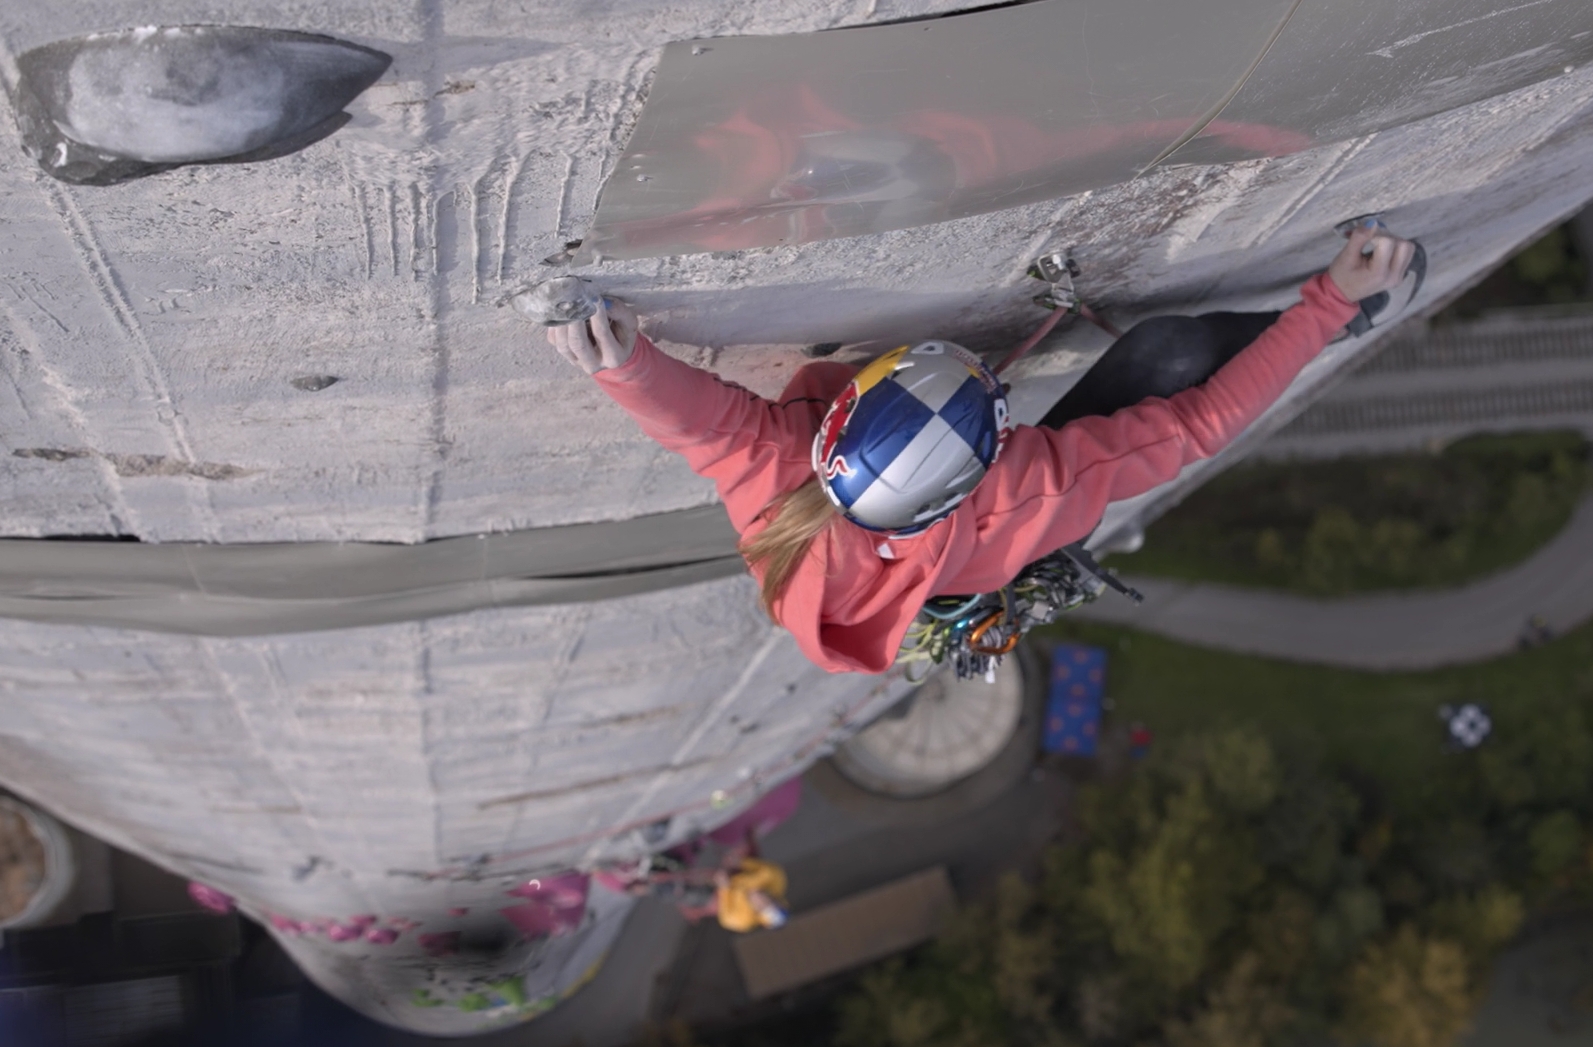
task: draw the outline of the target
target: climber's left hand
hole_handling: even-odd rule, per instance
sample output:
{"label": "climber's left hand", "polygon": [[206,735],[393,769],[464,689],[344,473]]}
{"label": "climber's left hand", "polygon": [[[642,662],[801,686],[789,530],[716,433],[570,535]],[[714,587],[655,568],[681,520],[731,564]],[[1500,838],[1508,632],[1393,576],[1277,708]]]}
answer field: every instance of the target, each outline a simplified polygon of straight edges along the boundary
{"label": "climber's left hand", "polygon": [[621,301],[605,298],[599,304],[596,313],[585,322],[567,324],[548,328],[548,341],[560,355],[589,374],[625,365],[632,355],[639,329],[639,320],[633,308]]}

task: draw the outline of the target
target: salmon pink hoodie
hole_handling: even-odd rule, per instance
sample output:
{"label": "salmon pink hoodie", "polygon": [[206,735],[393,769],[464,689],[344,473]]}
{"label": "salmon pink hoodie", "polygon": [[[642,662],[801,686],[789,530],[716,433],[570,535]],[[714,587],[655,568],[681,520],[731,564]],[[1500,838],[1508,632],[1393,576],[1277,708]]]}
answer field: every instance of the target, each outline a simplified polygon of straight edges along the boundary
{"label": "salmon pink hoodie", "polygon": [[[930,596],[993,591],[1009,583],[1026,564],[1090,533],[1109,502],[1135,496],[1174,478],[1184,466],[1219,452],[1270,406],[1356,311],[1324,272],[1302,286],[1302,300],[1203,384],[1167,398],[1152,398],[1108,416],[1081,418],[1056,430],[1018,425],[997,462],[970,495],[943,521],[912,537],[890,540],[841,519],[815,539],[775,610],[808,658],[830,672],[882,673],[892,665],[910,624]],[[813,479],[811,444],[829,404],[858,370],[840,363],[818,362],[802,368],[774,402],[664,354],[641,336],[626,364],[596,373],[596,381],[657,443],[684,456],[694,472],[714,480],[732,523],[745,540],[767,525],[760,515],[773,499]]]}

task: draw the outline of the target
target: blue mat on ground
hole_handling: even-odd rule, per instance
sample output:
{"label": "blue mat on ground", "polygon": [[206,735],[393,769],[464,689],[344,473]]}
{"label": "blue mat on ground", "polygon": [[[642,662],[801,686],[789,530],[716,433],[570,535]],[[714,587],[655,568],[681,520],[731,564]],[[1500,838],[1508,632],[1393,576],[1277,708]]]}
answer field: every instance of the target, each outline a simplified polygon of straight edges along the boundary
{"label": "blue mat on ground", "polygon": [[1043,747],[1046,752],[1093,757],[1096,753],[1105,683],[1106,653],[1102,648],[1061,642],[1053,647],[1050,686],[1043,737]]}

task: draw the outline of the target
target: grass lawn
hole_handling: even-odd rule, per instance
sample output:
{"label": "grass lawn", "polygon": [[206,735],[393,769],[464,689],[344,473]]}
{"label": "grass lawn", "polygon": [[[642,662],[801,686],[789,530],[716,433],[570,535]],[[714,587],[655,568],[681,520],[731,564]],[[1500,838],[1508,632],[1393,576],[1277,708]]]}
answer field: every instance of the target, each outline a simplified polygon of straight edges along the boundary
{"label": "grass lawn", "polygon": [[1466,757],[1446,752],[1437,709],[1441,704],[1476,701],[1490,708],[1496,733],[1484,747],[1530,745],[1533,738],[1554,728],[1570,706],[1587,706],[1593,695],[1593,622],[1544,646],[1484,663],[1416,673],[1372,673],[1269,660],[1190,646],[1145,633],[1077,621],[1064,621],[1033,634],[1036,641],[1068,640],[1101,646],[1109,650],[1108,693],[1116,704],[1112,716],[1119,723],[1141,721],[1163,738],[1224,726],[1253,724],[1288,750],[1315,755],[1373,783],[1388,802],[1391,814],[1412,814],[1433,805],[1433,790],[1446,788],[1447,768]]}
{"label": "grass lawn", "polygon": [[1585,438],[1573,431],[1478,436],[1455,442],[1438,454],[1417,453],[1240,466],[1216,477],[1148,529],[1143,550],[1111,559],[1111,566],[1126,573],[1276,588],[1323,596],[1402,588],[1453,586],[1521,562],[1562,529],[1589,486],[1589,449]]}

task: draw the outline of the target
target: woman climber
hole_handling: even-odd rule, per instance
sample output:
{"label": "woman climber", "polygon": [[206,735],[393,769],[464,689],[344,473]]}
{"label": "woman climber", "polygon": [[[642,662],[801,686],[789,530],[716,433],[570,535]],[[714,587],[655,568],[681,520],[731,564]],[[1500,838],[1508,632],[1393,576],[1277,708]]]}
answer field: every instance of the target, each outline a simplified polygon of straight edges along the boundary
{"label": "woman climber", "polygon": [[1011,425],[1001,385],[977,357],[950,342],[932,341],[893,350],[860,370],[834,361],[804,366],[773,402],[666,355],[639,333],[636,314],[622,303],[602,306],[589,321],[549,328],[550,344],[587,373],[659,444],[683,455],[694,471],[715,481],[769,615],[790,631],[809,659],[829,671],[883,672],[891,666],[926,602],[946,594],[1001,592],[1031,563],[1089,535],[1110,502],[1134,496],[1174,478],[1184,466],[1222,450],[1281,395],[1295,376],[1360,312],[1360,303],[1399,286],[1417,248],[1370,221],[1356,227],[1329,268],[1301,286],[1301,302],[1282,313],[1157,317],[1138,324],[1115,343],[1035,427]]}

